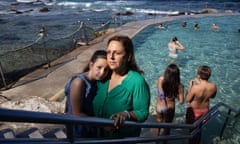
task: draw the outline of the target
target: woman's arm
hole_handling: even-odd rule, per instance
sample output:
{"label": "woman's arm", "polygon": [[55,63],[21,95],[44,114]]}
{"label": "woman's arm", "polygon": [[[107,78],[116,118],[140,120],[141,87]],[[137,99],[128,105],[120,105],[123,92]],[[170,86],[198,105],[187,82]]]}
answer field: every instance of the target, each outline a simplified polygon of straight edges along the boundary
{"label": "woman's arm", "polygon": [[176,48],[179,50],[184,50],[185,49],[183,45],[178,41],[176,41]]}
{"label": "woman's arm", "polygon": [[159,92],[163,92],[162,85],[162,84],[164,77],[162,76],[160,76],[157,82],[157,89],[161,91]]}

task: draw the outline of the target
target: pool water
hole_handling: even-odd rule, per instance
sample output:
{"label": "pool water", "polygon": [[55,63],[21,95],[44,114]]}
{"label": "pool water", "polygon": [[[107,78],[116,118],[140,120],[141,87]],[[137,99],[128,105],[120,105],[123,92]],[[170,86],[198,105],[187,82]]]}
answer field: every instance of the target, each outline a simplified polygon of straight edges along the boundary
{"label": "pool water", "polygon": [[[207,65],[211,67],[212,71],[212,75],[209,81],[216,83],[218,89],[216,97],[210,101],[211,106],[212,106],[219,102],[223,102],[234,108],[239,108],[240,100],[240,90],[239,86],[240,82],[240,74],[239,70],[240,66],[240,34],[238,30],[240,27],[240,16],[234,16],[220,16],[212,17],[206,16],[206,17],[177,20],[163,23],[167,28],[167,30],[162,30],[158,29],[158,25],[152,25],[144,29],[133,38],[135,49],[136,60],[138,64],[145,72],[145,77],[150,87],[151,93],[151,105],[150,110],[153,115],[155,113],[155,109],[157,93],[156,85],[158,77],[164,74],[165,69],[169,63],[168,62],[168,50],[167,46],[172,37],[175,35],[185,48],[184,52],[179,50],[177,63],[180,69],[181,75],[181,81],[185,87],[185,94],[188,88],[188,81],[196,77],[196,69],[201,65]],[[186,101],[183,105],[176,104],[176,113],[175,117],[177,122],[184,122],[187,103]],[[211,26],[214,21],[219,27],[219,31],[216,32],[212,31]],[[197,31],[193,30],[196,22],[200,25],[200,29]],[[187,26],[185,29],[180,25],[184,22],[187,22]]]}

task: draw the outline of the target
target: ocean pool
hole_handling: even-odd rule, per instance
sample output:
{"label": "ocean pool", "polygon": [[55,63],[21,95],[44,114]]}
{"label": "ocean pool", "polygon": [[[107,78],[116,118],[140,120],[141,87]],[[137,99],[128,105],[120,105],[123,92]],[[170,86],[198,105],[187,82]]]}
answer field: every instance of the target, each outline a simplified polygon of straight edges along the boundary
{"label": "ocean pool", "polygon": [[[181,75],[181,81],[185,87],[185,94],[188,88],[188,81],[196,76],[196,69],[201,65],[207,65],[211,67],[212,71],[212,75],[209,81],[216,82],[218,90],[216,97],[210,101],[211,105],[212,106],[219,102],[223,102],[235,108],[239,108],[240,98],[239,100],[240,91],[239,87],[240,81],[239,73],[240,63],[240,34],[237,29],[240,28],[240,16],[217,16],[213,17],[205,16],[207,17],[184,19],[166,22],[162,23],[168,28],[164,30],[157,29],[159,24],[151,25],[139,32],[133,39],[133,41],[135,48],[136,61],[145,72],[145,77],[150,87],[151,93],[151,106],[150,110],[153,115],[155,112],[156,98],[157,96],[156,83],[159,76],[163,74],[168,64],[167,57],[168,59],[168,51],[167,44],[173,36],[177,36],[180,42],[184,45],[185,49],[184,51],[179,51],[177,63],[180,69]],[[183,122],[186,108],[187,106],[187,101],[182,105],[176,104],[176,117],[177,121]],[[211,26],[214,21],[219,27],[219,31],[216,32],[212,31]],[[194,26],[197,22],[201,28],[197,31],[194,30]],[[184,22],[187,22],[187,26],[185,29],[180,25]]]}

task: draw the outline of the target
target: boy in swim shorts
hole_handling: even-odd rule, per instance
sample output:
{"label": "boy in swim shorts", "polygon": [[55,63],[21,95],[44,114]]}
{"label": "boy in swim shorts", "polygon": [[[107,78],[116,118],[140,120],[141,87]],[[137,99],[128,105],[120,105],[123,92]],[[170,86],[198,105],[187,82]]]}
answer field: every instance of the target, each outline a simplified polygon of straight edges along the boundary
{"label": "boy in swim shorts", "polygon": [[[209,100],[210,98],[214,98],[217,92],[217,88],[215,84],[208,81],[211,75],[211,71],[210,67],[206,66],[200,66],[197,71],[197,78],[190,80],[189,84],[189,88],[187,93],[186,96],[186,101],[189,102],[186,114],[186,122],[187,124],[191,124],[198,120],[201,116],[205,115],[209,110]],[[188,142],[196,144],[200,143],[200,139],[201,137],[198,137],[199,139],[195,138],[192,139]],[[198,141],[192,141],[193,139],[194,139]]]}

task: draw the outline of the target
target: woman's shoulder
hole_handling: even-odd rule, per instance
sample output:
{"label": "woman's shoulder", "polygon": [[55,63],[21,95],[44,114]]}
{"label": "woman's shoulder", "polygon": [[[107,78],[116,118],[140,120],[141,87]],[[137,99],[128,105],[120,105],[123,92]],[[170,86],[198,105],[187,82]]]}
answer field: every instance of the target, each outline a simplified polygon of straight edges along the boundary
{"label": "woman's shoulder", "polygon": [[173,46],[175,44],[173,42],[169,42],[168,45],[169,46]]}
{"label": "woman's shoulder", "polygon": [[149,87],[147,82],[142,74],[138,72],[134,71],[129,71],[127,77],[122,81],[122,85],[128,89],[133,89],[138,88],[142,89],[143,87],[144,89]]}
{"label": "woman's shoulder", "polygon": [[142,74],[136,71],[130,70],[128,73],[129,78],[130,77],[133,77],[137,79],[137,78],[141,79],[144,78]]}
{"label": "woman's shoulder", "polygon": [[135,83],[140,83],[145,82],[145,80],[144,76],[140,73],[139,72],[130,70],[128,73],[126,81],[127,80],[128,80]]}
{"label": "woman's shoulder", "polygon": [[171,42],[169,42],[168,45],[168,47],[171,47]]}
{"label": "woman's shoulder", "polygon": [[165,79],[163,78],[165,77],[161,76],[160,75],[159,80],[163,81]]}
{"label": "woman's shoulder", "polygon": [[181,82],[179,85],[179,88],[184,88],[184,86]]}

